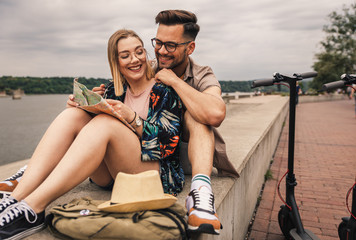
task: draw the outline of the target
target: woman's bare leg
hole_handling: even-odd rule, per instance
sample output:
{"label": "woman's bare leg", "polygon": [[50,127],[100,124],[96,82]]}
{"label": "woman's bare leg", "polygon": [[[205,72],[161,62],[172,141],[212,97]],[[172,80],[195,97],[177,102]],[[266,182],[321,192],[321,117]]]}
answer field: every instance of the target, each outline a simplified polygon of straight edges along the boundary
{"label": "woman's bare leg", "polygon": [[30,160],[27,168],[20,182],[12,194],[17,200],[21,200],[31,193],[35,189],[39,186],[55,167],[66,152],[80,131],[92,118],[91,116],[84,111],[77,108],[68,108],[61,112],[49,127],[39,143]]}
{"label": "woman's bare leg", "polygon": [[105,187],[112,183],[114,177],[111,176],[111,174],[104,160],[104,161],[102,161],[98,168],[90,175],[91,180],[96,184],[102,187]]}
{"label": "woman's bare leg", "polygon": [[64,156],[55,168],[42,184],[24,199],[36,212],[40,212],[45,209],[48,204],[73,188],[79,184],[98,169],[104,158],[110,172],[110,177],[114,178],[119,171],[130,173],[136,173],[148,170],[159,170],[159,164],[157,161],[153,162],[141,162],[141,152],[140,141],[136,135],[118,120],[108,115],[101,114],[89,122],[80,132]]}

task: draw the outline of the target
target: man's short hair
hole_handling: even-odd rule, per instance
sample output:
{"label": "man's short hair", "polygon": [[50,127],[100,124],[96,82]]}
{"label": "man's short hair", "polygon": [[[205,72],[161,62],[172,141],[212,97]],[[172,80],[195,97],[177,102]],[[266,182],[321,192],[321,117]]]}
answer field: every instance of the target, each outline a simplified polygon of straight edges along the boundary
{"label": "man's short hair", "polygon": [[196,37],[200,29],[199,25],[197,23],[197,18],[195,14],[191,12],[184,10],[165,10],[158,13],[158,14],[155,19],[156,20],[156,24],[161,24],[171,26],[169,25],[173,25],[182,24],[184,28],[183,36],[190,39],[191,40],[195,40]]}

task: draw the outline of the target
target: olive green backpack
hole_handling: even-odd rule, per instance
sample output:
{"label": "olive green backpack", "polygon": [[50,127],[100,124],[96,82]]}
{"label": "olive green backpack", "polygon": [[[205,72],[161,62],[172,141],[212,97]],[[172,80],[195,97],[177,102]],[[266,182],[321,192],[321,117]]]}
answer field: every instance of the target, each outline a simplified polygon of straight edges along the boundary
{"label": "olive green backpack", "polygon": [[87,198],[74,199],[70,203],[53,207],[47,217],[48,228],[52,234],[62,239],[97,239],[146,240],[153,239],[151,240],[188,239],[186,232],[187,225],[184,219],[186,212],[184,207],[177,203],[170,207],[165,209],[144,211],[129,213],[112,213],[100,211],[97,206],[104,202]]}

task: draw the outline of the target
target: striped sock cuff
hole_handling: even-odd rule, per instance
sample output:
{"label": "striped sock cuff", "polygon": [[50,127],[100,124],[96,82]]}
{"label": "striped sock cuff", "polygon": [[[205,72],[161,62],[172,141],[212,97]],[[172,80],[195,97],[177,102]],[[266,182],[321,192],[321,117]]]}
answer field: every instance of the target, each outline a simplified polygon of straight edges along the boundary
{"label": "striped sock cuff", "polygon": [[202,174],[198,174],[194,176],[192,180],[192,182],[197,181],[203,181],[209,184],[210,186],[211,184],[210,177],[206,175]]}

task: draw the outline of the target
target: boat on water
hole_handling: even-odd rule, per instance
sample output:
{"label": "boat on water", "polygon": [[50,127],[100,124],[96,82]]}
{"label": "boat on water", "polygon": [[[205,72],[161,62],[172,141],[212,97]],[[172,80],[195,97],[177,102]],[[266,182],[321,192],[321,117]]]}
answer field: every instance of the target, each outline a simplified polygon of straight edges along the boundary
{"label": "boat on water", "polygon": [[12,99],[14,100],[21,99],[23,94],[24,94],[24,91],[20,89],[16,89],[18,90],[14,90],[12,93]]}

